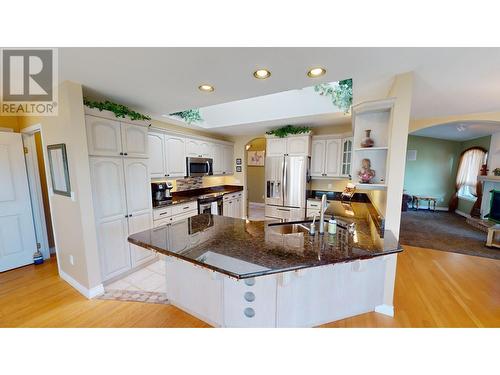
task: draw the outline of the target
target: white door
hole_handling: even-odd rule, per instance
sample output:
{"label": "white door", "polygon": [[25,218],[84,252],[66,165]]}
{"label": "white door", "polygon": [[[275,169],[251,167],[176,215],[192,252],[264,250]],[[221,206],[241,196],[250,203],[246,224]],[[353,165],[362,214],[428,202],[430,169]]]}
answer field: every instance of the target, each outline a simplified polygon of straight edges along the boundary
{"label": "white door", "polygon": [[96,222],[102,275],[104,280],[109,279],[131,268],[130,250],[127,241],[128,233],[127,208],[126,204],[125,181],[123,170],[123,162],[122,158],[102,157],[91,157],[90,162],[94,207]]}
{"label": "white door", "polygon": [[331,139],[326,141],[326,165],[325,172],[327,176],[340,176],[340,153],[341,139]]}
{"label": "white door", "polygon": [[120,156],[123,152],[121,135],[120,122],[87,115],[85,117],[87,138],[89,155],[100,156]]}
{"label": "white door", "polygon": [[121,131],[123,150],[124,155],[129,157],[140,158],[148,158],[148,128],[145,126],[134,125],[126,123],[121,123]]}
{"label": "white door", "polygon": [[186,141],[186,156],[191,157],[202,157],[202,152],[201,148],[200,141],[193,139],[187,138]]}
{"label": "white door", "polygon": [[286,154],[286,139],[276,138],[269,138],[268,140],[267,138],[266,149],[266,156],[282,156]]}
{"label": "white door", "polygon": [[[129,235],[150,229],[153,225],[152,224],[152,216],[150,211],[146,211],[141,214],[133,215],[128,218],[128,229]],[[135,267],[139,265],[154,259],[156,255],[153,251],[145,249],[141,247],[129,243],[131,255],[132,267]]]}
{"label": "white door", "polygon": [[286,153],[290,156],[309,156],[309,148],[310,136],[305,136],[303,137],[291,137],[286,139],[287,144],[287,148]]}
{"label": "white door", "polygon": [[232,145],[223,145],[223,151],[224,169],[223,174],[233,174],[234,172],[233,168],[234,148]]}
{"label": "white door", "polygon": [[221,144],[213,144],[212,148],[213,162],[213,171],[214,175],[219,175],[223,174],[225,165],[224,166],[223,145]]}
{"label": "white door", "polygon": [[166,177],[165,156],[164,138],[163,134],[157,133],[148,133],[149,147],[149,166],[150,174],[151,178],[159,178]]}
{"label": "white door", "polygon": [[17,133],[0,132],[0,272],[33,263],[33,254],[36,250],[36,240],[30,201],[29,190],[21,135]]}
{"label": "white door", "polygon": [[139,214],[145,211],[151,212],[152,200],[150,178],[149,176],[148,161],[143,159],[124,159],[123,161],[125,177],[125,186],[127,201],[127,211],[129,215]]}
{"label": "white door", "polygon": [[167,177],[182,177],[186,176],[186,140],[180,137],[165,135],[166,159],[166,167]]}
{"label": "white door", "polygon": [[312,177],[319,176],[324,176],[325,172],[325,163],[326,141],[324,140],[312,140],[311,168],[310,172]]}

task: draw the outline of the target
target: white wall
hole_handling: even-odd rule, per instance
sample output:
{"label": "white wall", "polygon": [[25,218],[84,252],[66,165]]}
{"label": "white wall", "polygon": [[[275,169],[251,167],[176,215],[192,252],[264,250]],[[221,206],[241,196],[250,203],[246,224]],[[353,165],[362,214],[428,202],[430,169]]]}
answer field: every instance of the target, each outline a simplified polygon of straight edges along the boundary
{"label": "white wall", "polygon": [[493,170],[496,168],[500,168],[500,132],[496,132],[498,133],[493,134],[491,138],[491,141],[489,151],[488,164],[489,174],[493,176]]}

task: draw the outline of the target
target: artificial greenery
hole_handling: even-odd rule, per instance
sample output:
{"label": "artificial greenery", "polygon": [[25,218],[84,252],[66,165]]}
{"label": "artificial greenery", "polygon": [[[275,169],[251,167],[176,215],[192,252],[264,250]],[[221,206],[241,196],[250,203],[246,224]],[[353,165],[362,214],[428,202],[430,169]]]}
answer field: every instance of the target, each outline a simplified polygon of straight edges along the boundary
{"label": "artificial greenery", "polygon": [[84,99],[84,105],[90,108],[96,108],[100,111],[106,110],[110,111],[114,113],[116,117],[123,118],[128,117],[132,120],[151,120],[151,117],[142,114],[134,111],[123,105],[114,103],[107,100],[103,102],[91,101],[85,98]]}
{"label": "artificial greenery", "polygon": [[189,124],[191,124],[194,122],[199,122],[203,121],[203,120],[200,114],[200,110],[198,109],[191,109],[187,110],[173,113],[169,114],[172,116],[176,116],[180,117]]}
{"label": "artificial greenery", "polygon": [[314,86],[314,90],[321,95],[330,97],[333,104],[346,113],[348,113],[352,104],[352,79],[346,79],[348,80],[343,80],[334,85],[328,83],[320,84]]}
{"label": "artificial greenery", "polygon": [[500,168],[495,168],[493,171],[493,172],[495,176],[500,176]]}
{"label": "artificial greenery", "polygon": [[286,137],[289,135],[294,134],[298,134],[307,133],[311,131],[312,130],[308,127],[295,127],[291,125],[286,125],[284,127],[266,132],[266,134],[271,135],[278,136],[276,137],[282,138]]}

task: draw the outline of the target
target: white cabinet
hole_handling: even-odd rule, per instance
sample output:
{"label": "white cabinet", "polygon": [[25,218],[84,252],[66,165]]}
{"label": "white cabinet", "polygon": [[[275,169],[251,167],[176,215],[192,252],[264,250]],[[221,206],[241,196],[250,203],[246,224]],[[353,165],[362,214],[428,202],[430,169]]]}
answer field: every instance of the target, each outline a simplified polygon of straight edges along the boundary
{"label": "white cabinet", "polygon": [[88,150],[90,155],[103,156],[118,156],[122,154],[122,144],[120,126],[120,122],[88,115],[85,116]]}
{"label": "white cabinet", "polygon": [[187,138],[186,141],[186,156],[191,157],[199,157],[210,158],[212,154],[211,145],[209,142],[202,140]]}
{"label": "white cabinet", "polygon": [[337,138],[332,138],[330,139],[313,139],[312,142],[311,171],[311,177],[340,177],[340,161],[341,139]]}
{"label": "white cabinet", "polygon": [[151,178],[158,178],[165,177],[166,173],[166,156],[165,158],[166,150],[164,140],[164,135],[160,133],[155,133],[151,132],[148,134],[149,148],[149,166]]}
{"label": "white cabinet", "polygon": [[165,150],[166,160],[165,162],[166,166],[166,173],[165,173],[167,177],[182,177],[186,176],[186,139],[179,136],[175,136],[166,134],[165,137],[165,142],[166,152]]}
{"label": "white cabinet", "polygon": [[226,216],[236,218],[243,218],[243,192],[237,192],[239,193],[226,194],[223,199],[223,216]]}
{"label": "white cabinet", "polygon": [[103,280],[108,280],[154,257],[153,253],[149,251],[147,253],[129,244],[127,238],[129,234],[148,229],[151,225],[151,194],[148,161],[144,159],[116,157],[90,157],[90,164],[92,188],[102,274]]}
{"label": "white cabinet", "polygon": [[214,175],[220,175],[224,174],[226,166],[224,162],[224,145],[218,143],[214,143],[212,146],[213,164],[213,171]]}
{"label": "white cabinet", "polygon": [[234,150],[234,146],[232,145],[223,145],[223,159],[224,165],[223,174],[228,174],[226,175],[233,174],[234,172],[233,166]]}
{"label": "white cabinet", "polygon": [[87,138],[89,155],[96,156],[124,156],[140,158],[147,158],[149,154],[148,151],[148,129],[146,126],[136,125],[98,117],[87,115],[85,117]]}
{"label": "white cabinet", "polygon": [[342,151],[341,171],[341,175],[345,177],[350,177],[352,168],[352,154],[353,150],[352,148],[353,142],[353,138],[351,137],[349,138],[342,139],[342,148],[341,153]]}
{"label": "white cabinet", "polygon": [[148,128],[144,126],[135,125],[127,123],[120,123],[121,127],[122,146],[124,155],[129,157],[140,158],[148,158]]}
{"label": "white cabinet", "polygon": [[303,136],[291,136],[284,138],[267,138],[266,147],[266,156],[280,156],[284,155],[295,156],[309,156],[310,154],[311,139],[309,135]]}

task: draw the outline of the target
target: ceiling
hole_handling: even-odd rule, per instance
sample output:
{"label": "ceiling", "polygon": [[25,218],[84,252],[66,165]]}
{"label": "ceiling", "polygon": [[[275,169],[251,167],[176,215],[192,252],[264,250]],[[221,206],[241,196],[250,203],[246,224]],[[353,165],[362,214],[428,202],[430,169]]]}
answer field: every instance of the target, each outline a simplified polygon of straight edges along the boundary
{"label": "ceiling", "polygon": [[500,122],[488,121],[463,121],[459,122],[452,122],[419,130],[410,134],[415,135],[448,140],[457,141],[465,141],[493,134],[500,131]]}
{"label": "ceiling", "polygon": [[[500,48],[260,48],[59,48],[60,80],[70,80],[82,83],[84,87],[84,94],[95,99],[107,99],[127,105],[136,110],[164,120],[160,115],[192,108],[202,107],[310,86],[317,83],[353,78],[353,103],[381,98],[387,95],[395,74],[414,71],[415,75],[412,115],[414,119],[480,112],[498,111],[500,106]],[[321,66],[327,68],[327,74],[319,79],[312,79],[306,76],[306,71],[312,66]],[[256,80],[252,74],[255,68],[265,67],[273,73],[268,80]],[[215,91],[211,93],[200,92],[197,87],[204,82],[215,86]]]}

